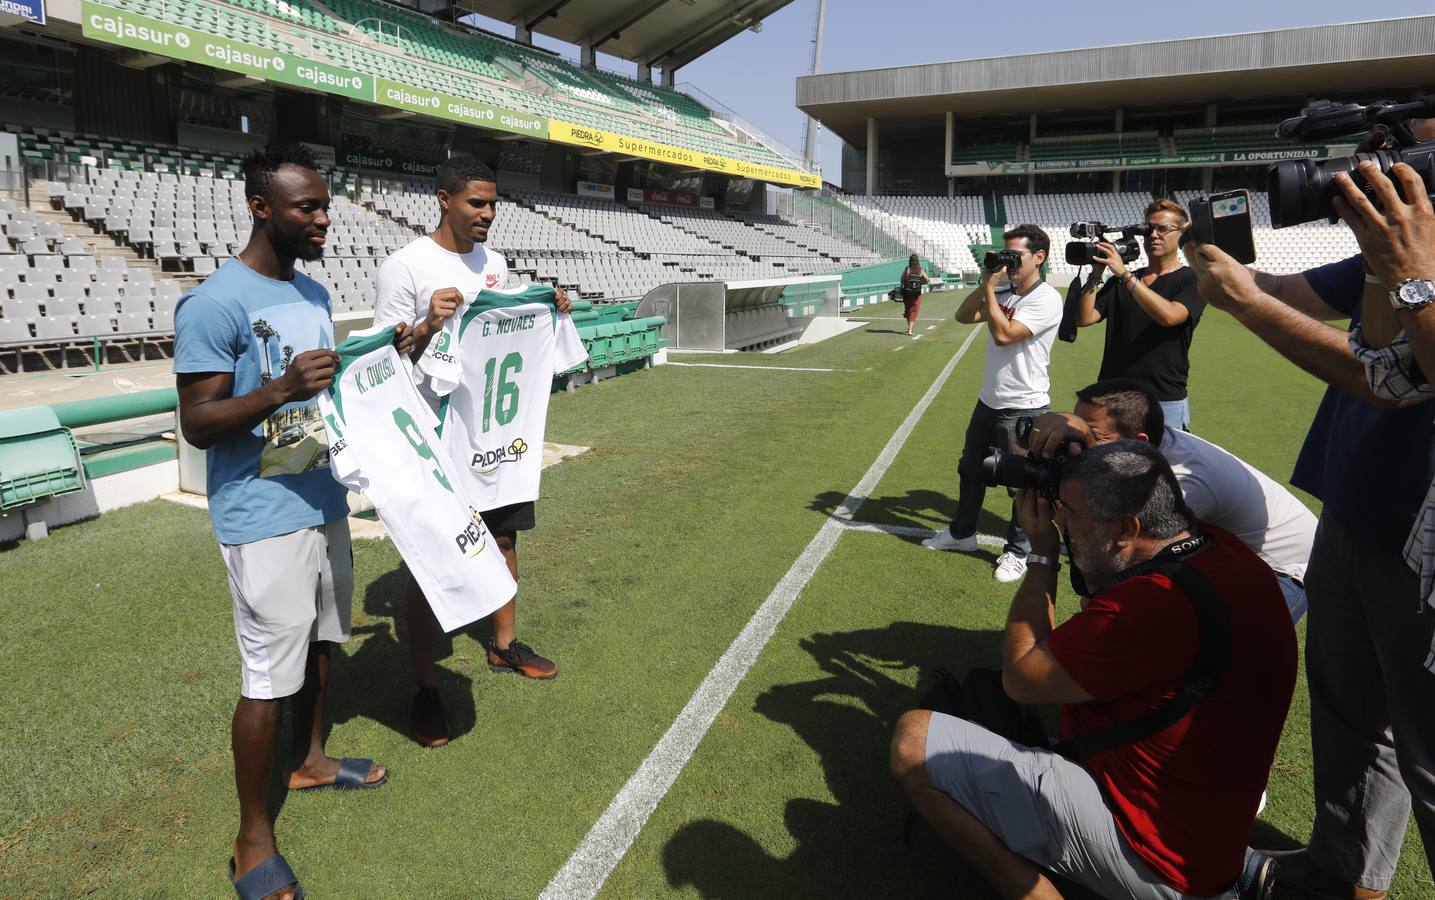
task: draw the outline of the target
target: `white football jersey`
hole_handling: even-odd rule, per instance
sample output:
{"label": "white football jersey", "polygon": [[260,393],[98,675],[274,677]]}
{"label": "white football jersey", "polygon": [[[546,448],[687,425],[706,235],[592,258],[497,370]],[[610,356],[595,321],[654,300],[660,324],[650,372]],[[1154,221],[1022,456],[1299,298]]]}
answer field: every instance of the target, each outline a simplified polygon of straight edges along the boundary
{"label": "white football jersey", "polygon": [[452,631],[492,613],[516,596],[516,585],[499,550],[481,520],[467,472],[452,465],[440,446],[433,412],[416,390],[409,363],[393,348],[394,328],[354,332],[336,348],[341,363],[332,387],[318,397],[329,441],[330,469],[339,483],[368,496],[444,631]]}
{"label": "white football jersey", "polygon": [[454,465],[471,470],[479,486],[475,499],[483,511],[538,499],[542,464],[542,449],[553,376],[579,365],[588,355],[570,315],[556,313],[554,288],[544,285],[531,285],[516,291],[479,291],[433,338],[417,368],[430,379],[430,389],[442,399],[439,410],[442,441]]}

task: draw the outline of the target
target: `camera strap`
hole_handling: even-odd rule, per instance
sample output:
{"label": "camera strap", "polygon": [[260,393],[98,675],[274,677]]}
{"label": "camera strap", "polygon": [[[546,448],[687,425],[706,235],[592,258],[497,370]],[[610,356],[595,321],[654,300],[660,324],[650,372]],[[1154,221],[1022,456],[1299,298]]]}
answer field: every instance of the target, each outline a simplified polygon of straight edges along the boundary
{"label": "camera strap", "polygon": [[1197,658],[1184,676],[1181,690],[1176,697],[1159,707],[1135,718],[1058,742],[1052,750],[1076,762],[1083,762],[1098,753],[1155,735],[1179,722],[1219,685],[1229,668],[1231,626],[1229,612],[1209,579],[1188,562],[1189,558],[1206,547],[1210,540],[1208,535],[1198,534],[1170,545],[1150,560],[1123,572],[1118,581],[1149,574],[1164,574],[1189,597],[1196,613],[1198,632]]}
{"label": "camera strap", "polygon": [[1062,342],[1072,343],[1076,341],[1078,329],[1078,319],[1083,282],[1079,275],[1074,276],[1068,288],[1063,309],[1063,316],[1058,328],[1057,336]]}

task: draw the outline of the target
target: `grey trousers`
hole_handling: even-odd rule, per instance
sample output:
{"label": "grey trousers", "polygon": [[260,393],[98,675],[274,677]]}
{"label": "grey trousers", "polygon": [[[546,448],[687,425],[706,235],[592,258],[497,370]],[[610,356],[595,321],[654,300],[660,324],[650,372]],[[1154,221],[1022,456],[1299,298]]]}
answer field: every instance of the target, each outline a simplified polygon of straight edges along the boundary
{"label": "grey trousers", "polygon": [[1310,697],[1316,812],[1309,845],[1313,860],[1332,873],[1367,888],[1388,889],[1395,873],[1412,807],[1433,870],[1435,861],[1435,675],[1423,668],[1435,626],[1435,614],[1420,601],[1417,576],[1402,559],[1400,548],[1376,544],[1322,514],[1305,579],[1309,602],[1306,661]]}

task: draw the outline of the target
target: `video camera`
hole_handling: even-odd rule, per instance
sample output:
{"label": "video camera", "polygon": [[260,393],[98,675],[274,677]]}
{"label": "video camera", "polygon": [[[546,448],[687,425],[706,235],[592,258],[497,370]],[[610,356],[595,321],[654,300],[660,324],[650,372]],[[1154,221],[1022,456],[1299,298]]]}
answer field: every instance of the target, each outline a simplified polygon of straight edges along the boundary
{"label": "video camera", "polygon": [[1138,239],[1151,233],[1151,225],[1144,223],[1115,227],[1094,221],[1073,223],[1070,227],[1070,235],[1080,240],[1067,243],[1064,255],[1068,264],[1080,267],[1095,264],[1094,254],[1105,235],[1119,233],[1122,237],[1107,242],[1114,246],[1123,262],[1129,263],[1140,257],[1141,247]]}
{"label": "video camera", "polygon": [[1040,496],[1050,501],[1057,498],[1062,467],[1067,458],[1064,450],[1057,451],[1050,460],[1037,458],[1018,452],[1018,448],[1026,448],[1034,420],[1030,416],[1017,418],[1014,429],[1001,429],[1008,448],[989,447],[988,456],[981,463],[982,480],[988,487],[1003,486],[1016,490],[1027,488],[1035,489]]}
{"label": "video camera", "polygon": [[1435,142],[1418,143],[1409,126],[1410,119],[1435,117],[1435,94],[1410,102],[1381,101],[1366,105],[1320,100],[1302,109],[1300,115],[1281,122],[1276,131],[1277,136],[1305,142],[1323,141],[1378,129],[1395,145],[1389,149],[1324,160],[1291,160],[1276,162],[1268,171],[1268,193],[1273,227],[1280,228],[1325,219],[1336,222],[1331,202],[1337,191],[1333,176],[1347,171],[1357,186],[1379,207],[1368,185],[1355,169],[1361,161],[1373,160],[1388,177],[1394,163],[1405,162],[1421,175],[1428,194],[1435,185]]}

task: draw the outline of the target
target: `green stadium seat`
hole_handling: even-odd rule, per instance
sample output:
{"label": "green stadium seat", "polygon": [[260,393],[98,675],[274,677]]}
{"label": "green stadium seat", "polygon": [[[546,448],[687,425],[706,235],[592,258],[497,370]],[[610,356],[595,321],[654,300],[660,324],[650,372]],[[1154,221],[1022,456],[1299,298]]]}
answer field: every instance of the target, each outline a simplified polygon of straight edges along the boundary
{"label": "green stadium seat", "polygon": [[0,509],[11,509],[40,500],[81,490],[85,483],[79,451],[71,431],[61,426],[54,412],[48,407],[31,407],[0,412]]}

